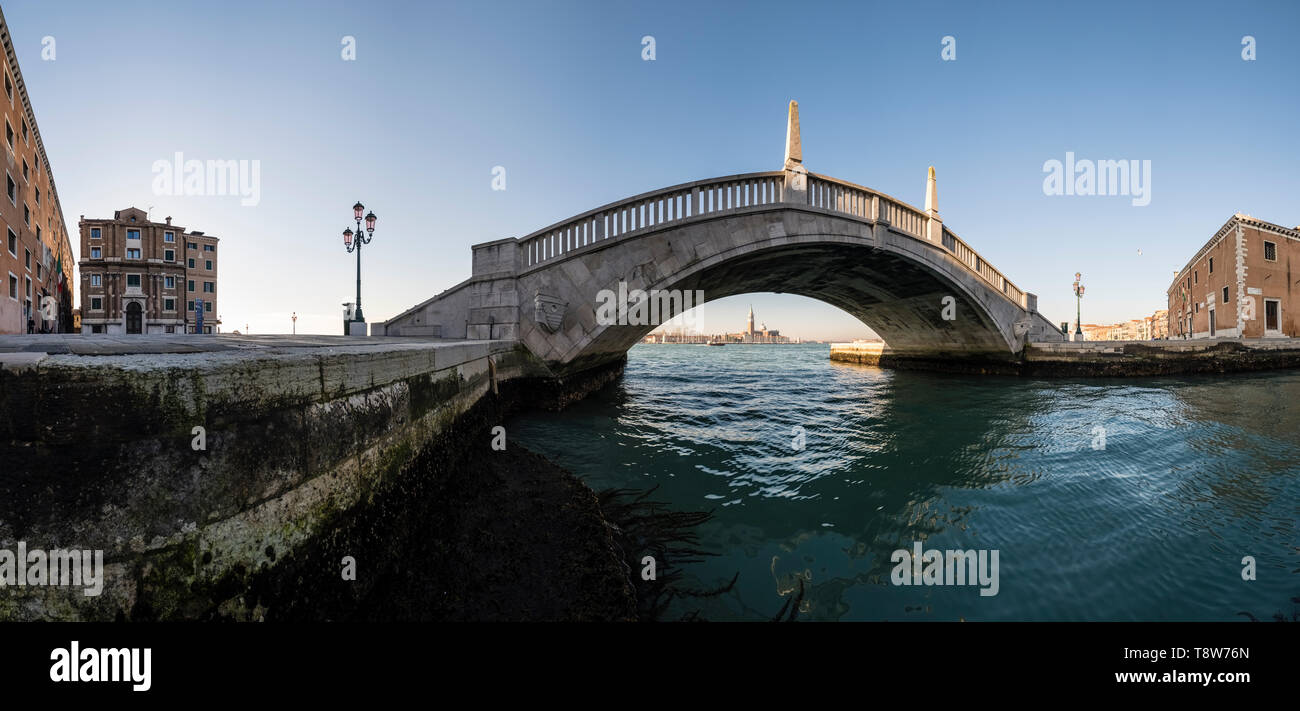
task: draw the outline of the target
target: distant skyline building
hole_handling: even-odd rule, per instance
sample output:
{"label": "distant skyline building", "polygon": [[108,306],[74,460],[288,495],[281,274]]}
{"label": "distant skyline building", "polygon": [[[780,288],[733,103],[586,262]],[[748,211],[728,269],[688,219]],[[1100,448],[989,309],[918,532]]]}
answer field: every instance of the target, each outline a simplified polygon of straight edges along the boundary
{"label": "distant skyline building", "polygon": [[749,309],[746,325],[742,332],[710,335],[693,332],[689,333],[682,329],[670,329],[666,325],[656,329],[641,340],[646,343],[688,343],[697,344],[722,342],[727,343],[797,343],[802,341],[783,336],[776,330],[768,330],[765,324],[757,328],[752,304]]}
{"label": "distant skyline building", "polygon": [[760,328],[756,328],[755,315],[751,304],[749,310],[745,330],[740,333],[725,334],[724,340],[728,342],[749,343],[790,343],[792,339],[780,335],[779,330],[769,330],[764,323]]}

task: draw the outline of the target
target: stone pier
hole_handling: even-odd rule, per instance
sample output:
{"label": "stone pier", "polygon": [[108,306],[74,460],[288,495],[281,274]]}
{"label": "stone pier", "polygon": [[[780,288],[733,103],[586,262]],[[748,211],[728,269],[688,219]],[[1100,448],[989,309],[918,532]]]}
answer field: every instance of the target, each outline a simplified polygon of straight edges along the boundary
{"label": "stone pier", "polygon": [[0,548],[103,550],[106,569],[103,594],[88,598],[79,587],[0,587],[0,619],[130,619],[142,609],[152,618],[190,618],[203,614],[194,601],[229,594],[229,616],[249,618],[236,608],[247,578],[321,533],[341,514],[367,502],[459,416],[507,381],[547,378],[534,357],[514,341],[304,336],[48,336],[0,337]]}
{"label": "stone pier", "polygon": [[[982,369],[977,372],[1035,376],[1136,376],[1239,372],[1300,367],[1300,339],[1212,339],[1144,341],[1052,342],[1030,342],[1015,360]],[[891,350],[882,342],[832,343],[829,356],[832,361],[884,367],[908,367],[909,361],[891,360]],[[957,361],[945,363],[940,359],[923,365],[928,369],[965,372],[971,372],[970,364]]]}

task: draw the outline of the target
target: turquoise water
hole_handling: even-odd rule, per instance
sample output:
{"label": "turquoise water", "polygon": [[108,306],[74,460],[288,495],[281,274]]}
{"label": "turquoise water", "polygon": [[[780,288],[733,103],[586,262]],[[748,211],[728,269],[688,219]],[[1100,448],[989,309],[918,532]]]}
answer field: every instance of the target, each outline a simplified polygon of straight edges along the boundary
{"label": "turquoise water", "polygon": [[[1262,619],[1296,610],[1300,587],[1300,372],[1209,377],[1043,380],[902,372],[829,362],[826,345],[742,346],[638,345],[631,350],[623,381],[560,413],[529,413],[509,422],[510,437],[583,477],[594,488],[659,486],[655,497],[680,510],[714,510],[715,518],[700,528],[700,547],[716,554],[685,569],[694,587],[719,586],[740,574],[734,590],[715,598],[684,600],[675,612],[698,610],[709,619],[770,619],[803,579],[803,620],[1243,620],[1242,610]],[[894,585],[891,553],[919,541],[926,550],[998,550],[998,594],[980,595],[980,585]],[[1257,580],[1242,580],[1244,556],[1254,556]]]}

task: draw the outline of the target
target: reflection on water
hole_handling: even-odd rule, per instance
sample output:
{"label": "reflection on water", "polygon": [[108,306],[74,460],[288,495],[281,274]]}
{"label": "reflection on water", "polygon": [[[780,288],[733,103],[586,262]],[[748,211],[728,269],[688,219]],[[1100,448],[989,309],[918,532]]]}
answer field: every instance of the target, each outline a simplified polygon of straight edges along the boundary
{"label": "reflection on water", "polygon": [[[640,345],[631,351],[624,381],[563,412],[521,415],[509,429],[520,442],[580,475],[594,488],[660,486],[655,496],[680,510],[717,510],[700,532],[701,547],[719,554],[687,569],[699,587],[723,585],[739,570],[740,580],[729,595],[691,603],[710,619],[770,619],[803,580],[800,619],[1240,619],[1241,610],[1263,617],[1293,607],[1288,599],[1300,593],[1300,372],[1215,377],[1064,381],[909,373],[830,363],[826,346],[704,346]],[[890,553],[918,541],[930,548],[1000,550],[1000,594],[982,598],[976,587],[897,587],[890,584]],[[1258,580],[1242,581],[1242,557],[1255,556]]]}

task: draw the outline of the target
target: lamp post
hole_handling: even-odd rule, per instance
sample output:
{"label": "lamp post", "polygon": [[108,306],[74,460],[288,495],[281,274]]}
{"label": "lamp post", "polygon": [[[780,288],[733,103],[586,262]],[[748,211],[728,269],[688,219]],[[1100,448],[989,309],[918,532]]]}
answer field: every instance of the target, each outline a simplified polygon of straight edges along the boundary
{"label": "lamp post", "polygon": [[[370,243],[375,227],[376,217],[372,210],[363,217],[364,205],[358,201],[353,207],[357,228],[355,234],[351,228],[347,228],[343,233],[344,244],[349,253],[356,251],[357,255],[357,292],[355,308],[352,321],[364,323],[364,318],[361,303],[361,245]],[[364,218],[367,227],[362,232],[361,222]]]}
{"label": "lamp post", "polygon": [[291,314],[291,320],[293,323],[293,335],[296,335],[296,319],[297,321],[296,311]]}
{"label": "lamp post", "polygon": [[[1083,335],[1081,328],[1081,299],[1084,295],[1085,287],[1080,283],[1081,273],[1076,272],[1073,287],[1074,293],[1076,297],[1076,330],[1075,335],[1079,337]],[[1074,340],[1081,340],[1081,338],[1077,338]]]}

